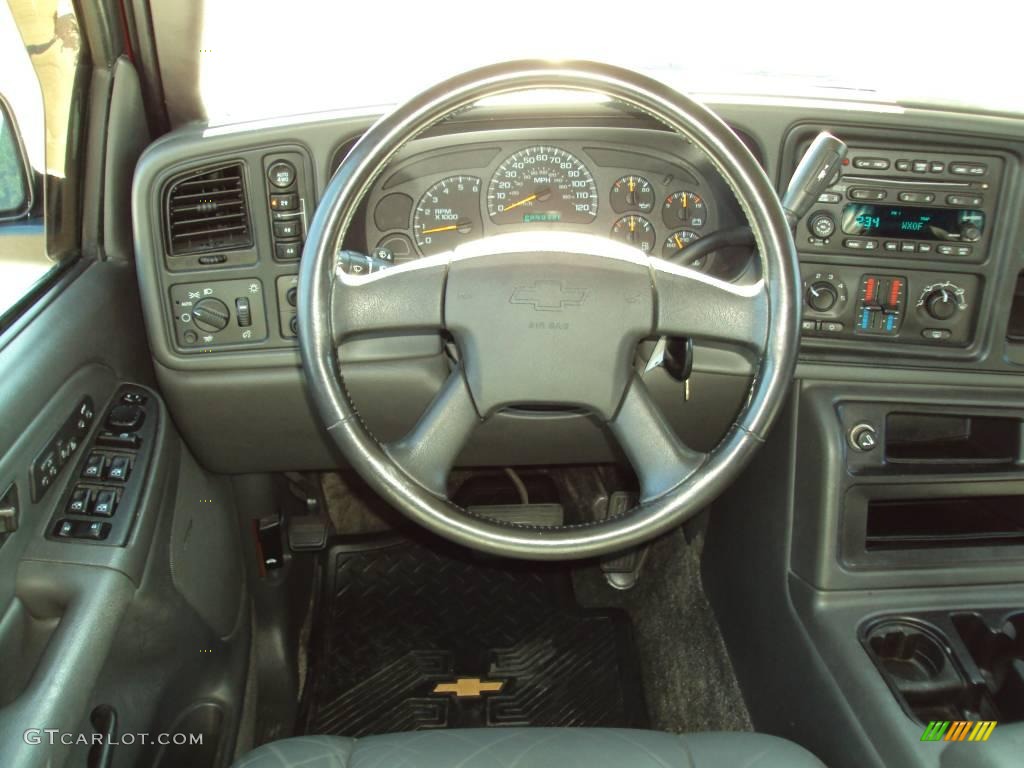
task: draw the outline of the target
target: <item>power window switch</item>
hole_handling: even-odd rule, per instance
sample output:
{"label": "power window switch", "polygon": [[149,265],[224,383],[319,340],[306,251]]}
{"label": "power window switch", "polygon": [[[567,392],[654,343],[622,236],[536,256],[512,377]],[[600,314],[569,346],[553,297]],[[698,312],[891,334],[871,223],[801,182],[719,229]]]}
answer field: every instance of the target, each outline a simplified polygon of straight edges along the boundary
{"label": "power window switch", "polygon": [[111,527],[109,523],[97,521],[86,524],[80,529],[77,537],[82,539],[93,540],[103,540],[107,538]]}
{"label": "power window switch", "polygon": [[67,514],[87,514],[91,495],[91,490],[87,488],[81,488],[79,487],[74,489],[72,496],[68,503],[67,510]]}
{"label": "power window switch", "polygon": [[55,536],[62,538],[73,538],[75,533],[75,523],[70,520],[63,520],[59,521],[55,531]]}
{"label": "power window switch", "polygon": [[98,491],[92,509],[92,513],[97,516],[108,517],[113,516],[116,506],[116,492],[109,490]]}
{"label": "power window switch", "polygon": [[82,477],[93,479],[101,479],[103,475],[103,471],[105,466],[105,458],[102,454],[93,453],[88,457],[82,473]]}
{"label": "power window switch", "polygon": [[126,457],[119,456],[111,459],[107,472],[107,479],[122,482],[126,481],[128,477],[130,469],[130,460]]}

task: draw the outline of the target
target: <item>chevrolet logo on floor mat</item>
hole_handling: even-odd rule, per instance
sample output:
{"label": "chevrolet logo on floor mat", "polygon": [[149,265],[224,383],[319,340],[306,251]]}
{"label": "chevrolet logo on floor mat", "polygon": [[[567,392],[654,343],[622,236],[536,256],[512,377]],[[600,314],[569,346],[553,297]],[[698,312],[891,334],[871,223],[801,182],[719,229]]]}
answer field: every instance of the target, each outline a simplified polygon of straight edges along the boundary
{"label": "chevrolet logo on floor mat", "polygon": [[433,694],[451,694],[461,698],[478,698],[485,693],[500,693],[505,685],[504,681],[484,681],[479,678],[458,678],[454,683],[438,683],[433,690]]}

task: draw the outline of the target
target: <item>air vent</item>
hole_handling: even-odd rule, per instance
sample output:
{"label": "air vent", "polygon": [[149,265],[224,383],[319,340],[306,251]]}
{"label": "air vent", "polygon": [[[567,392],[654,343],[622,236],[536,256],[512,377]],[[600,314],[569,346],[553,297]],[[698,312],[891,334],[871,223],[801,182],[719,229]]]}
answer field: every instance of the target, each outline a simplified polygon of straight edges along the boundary
{"label": "air vent", "polygon": [[243,168],[239,162],[183,176],[171,183],[168,189],[166,209],[168,247],[171,254],[177,256],[219,250],[233,250],[252,246],[252,241],[243,178]]}

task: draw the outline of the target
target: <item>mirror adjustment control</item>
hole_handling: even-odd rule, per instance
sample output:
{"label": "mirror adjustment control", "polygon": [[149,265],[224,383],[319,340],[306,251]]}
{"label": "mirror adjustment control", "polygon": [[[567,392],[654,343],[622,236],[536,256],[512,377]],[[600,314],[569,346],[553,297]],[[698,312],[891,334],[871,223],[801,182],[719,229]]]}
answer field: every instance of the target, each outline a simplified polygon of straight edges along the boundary
{"label": "mirror adjustment control", "polygon": [[144,416],[144,411],[141,407],[134,405],[115,405],[108,414],[105,423],[108,429],[117,431],[128,432],[134,432],[141,426]]}

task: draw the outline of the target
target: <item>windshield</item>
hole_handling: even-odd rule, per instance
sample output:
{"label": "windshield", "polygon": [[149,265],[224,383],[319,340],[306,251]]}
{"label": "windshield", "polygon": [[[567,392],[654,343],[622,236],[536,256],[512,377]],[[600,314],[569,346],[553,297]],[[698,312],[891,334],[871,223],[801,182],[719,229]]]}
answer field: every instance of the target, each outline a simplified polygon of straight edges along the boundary
{"label": "windshield", "polygon": [[1018,24],[997,22],[1013,6],[988,0],[919,3],[867,0],[854,4],[803,2],[754,3],[729,0],[646,0],[642,3],[522,2],[515,0],[456,0],[397,4],[385,2],[341,3],[318,0],[289,0],[284,3],[240,3],[235,0],[208,0],[200,4],[152,3],[164,84],[175,123],[196,117],[225,122],[318,111],[394,104],[442,78],[479,65],[517,58],[594,59],[644,71],[683,91],[922,102],[999,111],[1024,112],[1022,89],[1010,78],[1017,73]]}

